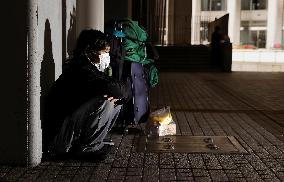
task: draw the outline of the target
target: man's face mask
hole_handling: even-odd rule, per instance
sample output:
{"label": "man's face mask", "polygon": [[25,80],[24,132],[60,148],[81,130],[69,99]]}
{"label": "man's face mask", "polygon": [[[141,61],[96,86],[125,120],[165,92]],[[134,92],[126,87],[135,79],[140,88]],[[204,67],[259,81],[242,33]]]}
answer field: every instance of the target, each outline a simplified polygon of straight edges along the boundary
{"label": "man's face mask", "polygon": [[110,58],[109,53],[103,53],[99,55],[100,63],[99,63],[96,65],[99,71],[105,72],[103,71],[109,66],[110,62]]}

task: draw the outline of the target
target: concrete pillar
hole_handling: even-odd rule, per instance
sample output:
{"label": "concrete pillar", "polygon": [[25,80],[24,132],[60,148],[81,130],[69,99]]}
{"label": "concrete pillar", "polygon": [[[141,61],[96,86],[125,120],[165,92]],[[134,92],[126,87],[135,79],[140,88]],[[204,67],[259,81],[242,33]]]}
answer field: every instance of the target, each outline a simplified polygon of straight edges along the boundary
{"label": "concrete pillar", "polygon": [[28,106],[28,114],[27,118],[28,122],[27,126],[28,132],[28,145],[27,143],[28,151],[28,166],[35,166],[41,162],[42,152],[42,136],[40,118],[40,109],[39,111],[40,103],[39,99],[40,97],[40,90],[38,87],[39,77],[40,73],[38,71],[37,65],[39,61],[38,58],[39,57],[38,52],[38,27],[37,23],[38,11],[38,7],[37,0],[29,0],[29,4],[28,25],[29,29],[28,34],[28,68],[27,72],[28,80],[27,88]]}
{"label": "concrete pillar", "polygon": [[168,39],[169,35],[169,30],[168,32],[169,28],[169,5],[170,5],[169,1],[164,2],[166,3],[165,17],[166,21],[165,19],[165,25],[164,25],[165,27],[165,31],[163,41],[164,39],[163,45],[168,45],[169,41]]}
{"label": "concrete pillar", "polygon": [[167,32],[168,36],[167,40],[168,38],[168,44],[170,45],[174,44],[174,0],[168,0],[168,5],[169,3],[168,10],[168,27]]}
{"label": "concrete pillar", "polygon": [[281,43],[281,38],[282,38],[281,34],[282,24],[283,3],[283,0],[270,0],[268,1],[267,26],[267,37],[266,48],[273,48],[275,43]]}
{"label": "concrete pillar", "polygon": [[201,8],[201,1],[199,0],[192,0],[192,17],[191,26],[191,44],[200,44],[200,24]]}
{"label": "concrete pillar", "polygon": [[78,23],[79,21],[78,33],[79,33],[84,29],[88,29],[90,28],[99,30],[104,31],[104,0],[79,0],[78,7],[79,5],[79,10]]}
{"label": "concrete pillar", "polygon": [[231,41],[233,45],[239,45],[240,43],[240,30],[241,12],[241,0],[230,0],[228,1],[227,2],[227,10],[229,14],[229,18],[228,33]]}

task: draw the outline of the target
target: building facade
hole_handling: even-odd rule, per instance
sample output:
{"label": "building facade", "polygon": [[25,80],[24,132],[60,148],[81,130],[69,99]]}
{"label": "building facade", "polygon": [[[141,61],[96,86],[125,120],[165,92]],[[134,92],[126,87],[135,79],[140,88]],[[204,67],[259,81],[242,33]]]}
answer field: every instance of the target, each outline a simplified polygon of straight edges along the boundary
{"label": "building facade", "polygon": [[208,44],[208,23],[228,13],[229,13],[229,17],[228,34],[235,48],[253,48],[280,49],[284,43],[283,24],[283,0],[200,0],[192,0],[192,23],[191,44]]}

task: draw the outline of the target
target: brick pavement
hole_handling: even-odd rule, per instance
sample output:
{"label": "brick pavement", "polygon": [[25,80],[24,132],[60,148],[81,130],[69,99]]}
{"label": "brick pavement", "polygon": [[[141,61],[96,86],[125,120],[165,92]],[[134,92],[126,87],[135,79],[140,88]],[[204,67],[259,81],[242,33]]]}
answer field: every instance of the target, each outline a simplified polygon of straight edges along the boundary
{"label": "brick pavement", "polygon": [[76,160],[44,161],[37,167],[31,168],[4,166],[0,166],[0,181],[132,181],[156,181],[270,181],[284,181],[284,96],[284,73],[233,73],[161,73],[158,87],[153,89],[151,93],[151,107],[154,109],[169,105],[172,111],[174,119],[178,124],[177,135],[228,135],[235,136],[242,145],[249,153],[245,154],[167,153],[137,153],[134,142],[139,135],[135,134],[122,135],[117,133],[111,135],[116,144],[111,150],[106,159],[100,162],[80,161]]}

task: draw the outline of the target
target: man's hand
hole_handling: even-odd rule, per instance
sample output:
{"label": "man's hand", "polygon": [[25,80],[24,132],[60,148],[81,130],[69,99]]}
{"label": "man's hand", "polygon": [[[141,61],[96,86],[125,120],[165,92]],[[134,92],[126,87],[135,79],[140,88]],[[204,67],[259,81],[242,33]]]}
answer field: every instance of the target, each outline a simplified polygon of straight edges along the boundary
{"label": "man's hand", "polygon": [[109,101],[114,101],[114,102],[118,100],[119,99],[114,99],[114,97],[106,95],[104,95],[104,98]]}

